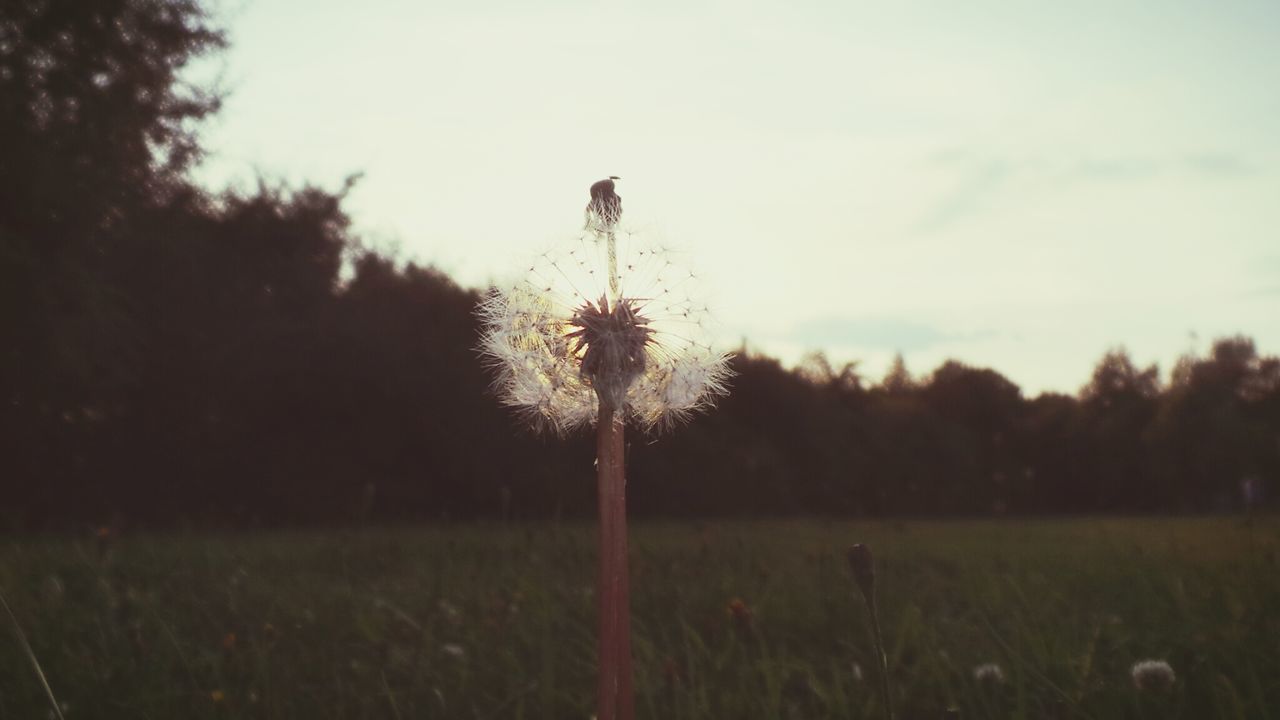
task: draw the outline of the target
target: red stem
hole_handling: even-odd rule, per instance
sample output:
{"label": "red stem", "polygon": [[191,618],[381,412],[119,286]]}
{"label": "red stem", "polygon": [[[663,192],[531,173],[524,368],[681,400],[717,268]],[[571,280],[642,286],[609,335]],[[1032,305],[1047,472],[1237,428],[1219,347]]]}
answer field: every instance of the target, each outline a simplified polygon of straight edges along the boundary
{"label": "red stem", "polygon": [[600,526],[599,604],[599,652],[600,672],[598,688],[598,720],[634,720],[634,706],[630,638],[628,560],[625,497],[624,422],[613,410],[601,407],[598,424],[598,454],[597,461]]}

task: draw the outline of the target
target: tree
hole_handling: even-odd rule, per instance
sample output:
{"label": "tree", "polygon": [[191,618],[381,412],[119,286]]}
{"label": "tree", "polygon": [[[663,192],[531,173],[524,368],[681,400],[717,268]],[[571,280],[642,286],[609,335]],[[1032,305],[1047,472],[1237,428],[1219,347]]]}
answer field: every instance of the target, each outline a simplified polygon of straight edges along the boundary
{"label": "tree", "polygon": [[1146,462],[1144,434],[1155,413],[1157,399],[1160,389],[1158,368],[1153,365],[1141,370],[1131,360],[1126,350],[1119,348],[1107,352],[1095,368],[1090,381],[1080,390],[1080,419],[1082,423],[1083,452],[1079,460],[1081,464],[1079,498],[1083,510],[1113,511],[1122,507],[1147,510],[1160,508],[1163,499]]}
{"label": "tree", "polygon": [[881,389],[889,393],[906,393],[913,389],[916,384],[906,366],[902,353],[898,351],[895,355],[891,365],[880,385]]}
{"label": "tree", "polygon": [[[35,472],[91,488],[88,451],[107,443],[106,419],[137,378],[134,362],[140,353],[125,291],[110,277],[115,267],[129,264],[120,247],[143,215],[175,197],[192,192],[182,174],[199,153],[192,124],[218,108],[217,95],[180,82],[178,73],[191,59],[224,43],[194,0],[104,0],[100,2],[13,0],[0,4],[0,228],[0,428],[7,450],[0,447],[0,475],[28,478]],[[15,489],[18,498],[54,504],[66,503],[68,495],[55,483],[24,483]]]}
{"label": "tree", "polygon": [[1260,357],[1252,340],[1241,336],[1217,339],[1207,357],[1183,356],[1176,366],[1171,387],[1161,400],[1149,437],[1155,455],[1155,470],[1166,491],[1180,507],[1227,508],[1238,502],[1239,481],[1247,474],[1257,474],[1274,479],[1280,476],[1280,414],[1280,359]]}
{"label": "tree", "polygon": [[0,156],[6,158],[0,178],[0,221],[12,231],[45,235],[40,242],[56,244],[85,241],[84,234],[123,222],[130,211],[186,186],[184,173],[200,153],[193,123],[216,111],[220,103],[217,93],[182,82],[178,73],[195,57],[224,46],[224,39],[196,0],[104,0],[99,2],[16,0],[0,5]]}
{"label": "tree", "polygon": [[994,370],[970,367],[955,361],[947,361],[935,371],[920,391],[924,401],[942,420],[941,432],[953,454],[949,469],[945,473],[953,504],[964,508],[971,497],[991,502],[994,508],[1006,510],[1016,489],[1012,484],[1020,478],[1022,467],[1016,456],[1013,441],[1023,403],[1019,388]]}

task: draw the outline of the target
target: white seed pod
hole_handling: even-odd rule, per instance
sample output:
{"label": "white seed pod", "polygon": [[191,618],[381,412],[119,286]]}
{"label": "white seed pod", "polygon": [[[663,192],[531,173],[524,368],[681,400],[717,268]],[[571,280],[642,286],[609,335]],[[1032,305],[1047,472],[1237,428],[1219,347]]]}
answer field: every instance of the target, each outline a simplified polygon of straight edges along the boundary
{"label": "white seed pod", "polygon": [[992,685],[1004,683],[1005,677],[1001,667],[995,663],[985,663],[976,666],[973,670],[973,677],[978,683],[986,685]]}
{"label": "white seed pod", "polygon": [[1144,691],[1169,691],[1176,682],[1176,676],[1170,664],[1164,660],[1148,659],[1134,663],[1131,669],[1131,676],[1136,689]]}
{"label": "white seed pod", "polygon": [[[647,429],[669,426],[708,406],[727,392],[729,355],[713,349],[708,308],[697,277],[679,263],[674,251],[650,241],[644,233],[621,222],[610,233],[591,227],[530,261],[522,278],[505,287],[492,289],[477,309],[484,328],[479,351],[496,372],[495,387],[502,400],[537,427],[563,433],[595,423],[602,396],[635,423]],[[620,337],[622,341],[605,348],[605,339]],[[613,234],[615,253],[610,257],[608,235]]]}

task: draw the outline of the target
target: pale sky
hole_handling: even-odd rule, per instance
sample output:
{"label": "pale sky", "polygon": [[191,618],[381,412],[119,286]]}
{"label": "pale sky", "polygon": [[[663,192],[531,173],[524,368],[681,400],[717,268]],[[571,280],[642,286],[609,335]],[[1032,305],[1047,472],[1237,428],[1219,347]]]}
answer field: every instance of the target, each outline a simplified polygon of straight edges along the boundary
{"label": "pale sky", "polygon": [[793,363],[809,350],[824,350],[835,363],[857,360],[868,377],[878,381],[896,350],[919,375],[950,358],[999,370],[1031,395],[1043,390],[1076,392],[1106,349],[1124,344],[1138,362],[1169,370],[1176,356],[1225,334],[1246,333],[1268,354],[1280,351],[1280,2],[952,2],[922,3],[681,1],[509,2],[223,0],[232,46],[220,63],[231,96],[204,134],[212,154],[201,175],[211,186],[250,182],[257,174],[336,189],[349,173],[365,173],[347,205],[363,238],[477,287],[518,274],[524,257],[579,229],[590,183],[617,174],[625,211],[686,252],[711,289],[726,348],[742,344]]}

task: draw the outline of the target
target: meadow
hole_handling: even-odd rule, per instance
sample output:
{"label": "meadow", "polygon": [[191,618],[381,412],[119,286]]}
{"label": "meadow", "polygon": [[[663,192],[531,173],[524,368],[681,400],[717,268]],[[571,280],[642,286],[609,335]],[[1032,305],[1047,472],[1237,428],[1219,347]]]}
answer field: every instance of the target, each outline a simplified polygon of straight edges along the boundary
{"label": "meadow", "polygon": [[[853,542],[867,543],[877,555],[878,589],[898,718],[939,718],[951,707],[963,718],[1280,718],[1280,519],[1213,518],[859,522],[775,521],[634,524],[631,558],[638,715],[646,719],[881,718],[866,612],[850,576],[844,553]],[[595,534],[592,525],[491,525],[321,531],[92,535],[80,538],[9,538],[0,543],[0,586],[68,718],[591,718],[595,687]],[[52,717],[41,686],[7,616],[0,616],[0,718]],[[1178,677],[1169,691],[1137,691],[1129,674],[1132,663],[1149,658],[1168,660]],[[974,669],[990,662],[1001,669],[980,679]]]}

